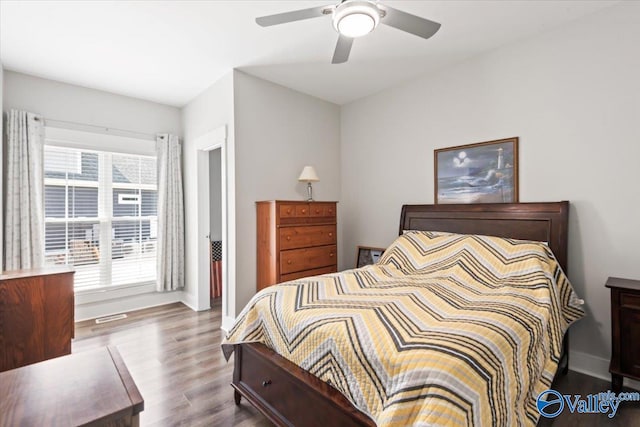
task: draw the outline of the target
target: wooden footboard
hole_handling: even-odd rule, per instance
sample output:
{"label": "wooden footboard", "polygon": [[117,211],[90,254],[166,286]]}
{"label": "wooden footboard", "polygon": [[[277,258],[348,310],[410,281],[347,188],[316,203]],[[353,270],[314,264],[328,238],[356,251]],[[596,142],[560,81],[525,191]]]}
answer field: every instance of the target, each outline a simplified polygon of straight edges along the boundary
{"label": "wooden footboard", "polygon": [[[240,404],[242,396],[277,426],[315,427],[336,426],[375,426],[374,422],[366,415],[357,409],[339,392],[328,384],[277,354],[262,344],[256,343],[234,345],[234,369],[232,386],[236,405]],[[567,333],[564,340],[563,351],[554,380],[568,372]]]}
{"label": "wooden footboard", "polygon": [[358,410],[339,392],[331,386],[280,356],[260,343],[250,343],[234,345],[235,363],[232,386],[235,390],[235,403],[239,404],[242,396],[277,426],[321,427],[330,426],[376,426],[369,417]]}

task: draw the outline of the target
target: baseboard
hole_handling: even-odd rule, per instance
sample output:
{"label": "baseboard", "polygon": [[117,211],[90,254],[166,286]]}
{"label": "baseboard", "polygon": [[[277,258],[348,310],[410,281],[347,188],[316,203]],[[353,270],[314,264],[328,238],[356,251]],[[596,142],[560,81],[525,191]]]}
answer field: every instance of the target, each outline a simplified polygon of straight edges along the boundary
{"label": "baseboard", "polygon": [[[588,375],[608,381],[611,381],[611,376],[609,372],[609,360],[604,358],[577,351],[570,351],[570,359],[569,369],[573,371]],[[640,381],[624,378],[624,386],[638,390],[640,390]]]}
{"label": "baseboard", "polygon": [[182,301],[185,305],[194,311],[200,311],[197,309],[198,305],[195,296],[192,294],[187,292],[183,292]]}
{"label": "baseboard", "polygon": [[156,293],[156,283],[143,283],[134,285],[115,287],[111,286],[98,288],[87,290],[80,289],[75,291],[75,304],[78,306],[106,302],[109,300],[120,300],[124,298],[129,298],[138,295],[146,295]]}
{"label": "baseboard", "polygon": [[129,296],[122,298],[109,299],[102,301],[76,305],[75,310],[75,321],[78,322],[116,314],[129,312],[182,301],[184,292],[179,291],[173,292],[154,292],[145,294]]}

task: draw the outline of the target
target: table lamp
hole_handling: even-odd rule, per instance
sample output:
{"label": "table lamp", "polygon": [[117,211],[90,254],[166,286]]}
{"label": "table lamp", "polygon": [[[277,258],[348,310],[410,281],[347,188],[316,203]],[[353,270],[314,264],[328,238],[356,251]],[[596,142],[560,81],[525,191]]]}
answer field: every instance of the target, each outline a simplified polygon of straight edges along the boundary
{"label": "table lamp", "polygon": [[319,179],[315,170],[312,166],[305,166],[302,171],[297,181],[307,182],[307,187],[308,197],[307,201],[313,201],[312,192],[312,182],[316,182],[320,180]]}

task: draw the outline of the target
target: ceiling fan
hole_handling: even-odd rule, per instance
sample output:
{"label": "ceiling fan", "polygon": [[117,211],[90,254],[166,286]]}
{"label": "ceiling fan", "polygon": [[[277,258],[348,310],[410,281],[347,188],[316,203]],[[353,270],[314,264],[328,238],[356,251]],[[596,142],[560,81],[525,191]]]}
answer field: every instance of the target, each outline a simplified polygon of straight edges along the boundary
{"label": "ceiling fan", "polygon": [[270,15],[256,18],[256,23],[264,27],[313,18],[331,15],[334,29],[338,32],[339,36],[332,60],[333,64],[343,63],[347,61],[350,53],[354,38],[363,36],[371,32],[381,23],[421,37],[427,39],[434,35],[440,29],[441,24],[381,4],[376,0],[343,0],[335,5],[323,6]]}

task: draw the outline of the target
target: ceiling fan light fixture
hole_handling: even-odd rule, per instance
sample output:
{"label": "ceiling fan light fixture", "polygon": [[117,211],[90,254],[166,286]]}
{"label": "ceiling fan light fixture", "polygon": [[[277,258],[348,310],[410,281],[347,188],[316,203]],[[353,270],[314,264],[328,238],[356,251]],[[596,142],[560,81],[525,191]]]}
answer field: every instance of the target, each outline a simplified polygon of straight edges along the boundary
{"label": "ceiling fan light fixture", "polygon": [[347,0],[336,7],[333,16],[333,25],[336,31],[345,37],[355,38],[363,36],[374,30],[377,26],[380,20],[380,12],[376,5],[368,1]]}
{"label": "ceiling fan light fixture", "polygon": [[436,22],[384,5],[376,0],[333,0],[339,2],[335,5],[321,6],[263,16],[256,18],[256,24],[265,27],[331,15],[332,25],[339,35],[331,62],[333,64],[341,64],[347,62],[355,39],[374,31],[381,22],[388,26],[425,39],[432,37],[439,29],[441,25]]}

